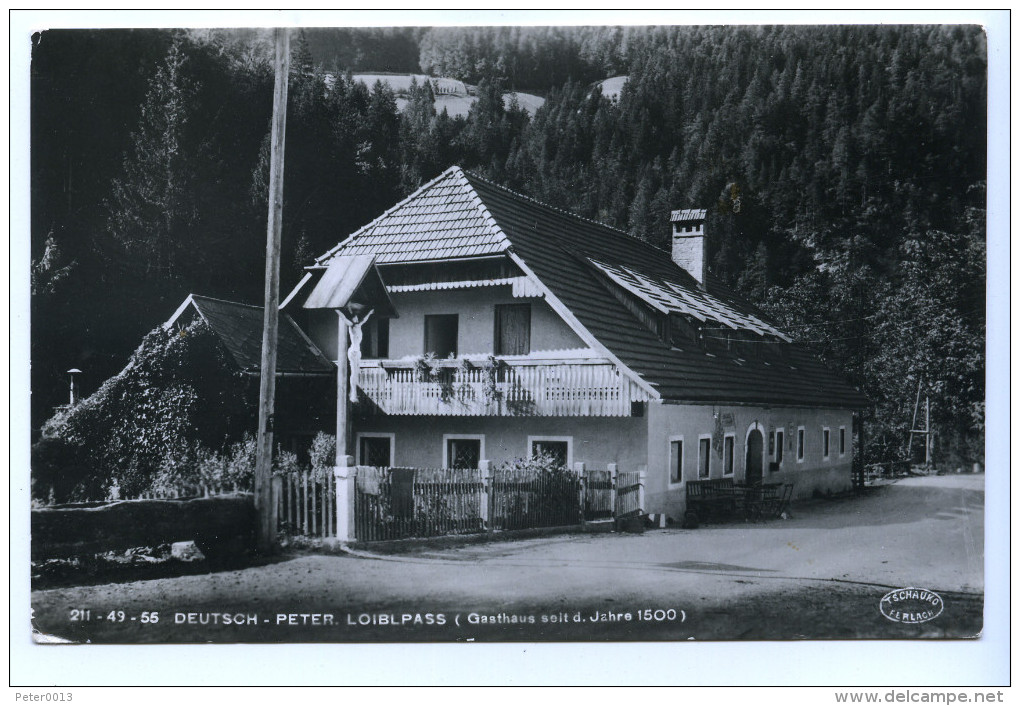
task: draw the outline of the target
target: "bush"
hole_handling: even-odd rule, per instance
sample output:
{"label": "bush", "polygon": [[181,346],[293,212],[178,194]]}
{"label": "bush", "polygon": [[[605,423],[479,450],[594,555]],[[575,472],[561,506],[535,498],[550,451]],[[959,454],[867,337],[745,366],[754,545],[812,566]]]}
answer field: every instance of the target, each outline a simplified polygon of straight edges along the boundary
{"label": "bush", "polygon": [[313,439],[309,453],[313,479],[321,480],[331,474],[336,460],[336,441],[335,436],[320,431]]}

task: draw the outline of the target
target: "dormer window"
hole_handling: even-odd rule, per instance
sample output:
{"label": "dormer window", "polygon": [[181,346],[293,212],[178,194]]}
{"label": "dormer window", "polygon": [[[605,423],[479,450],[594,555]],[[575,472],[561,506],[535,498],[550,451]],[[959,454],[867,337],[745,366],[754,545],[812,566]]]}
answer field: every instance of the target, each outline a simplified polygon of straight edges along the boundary
{"label": "dormer window", "polygon": [[665,325],[663,328],[662,336],[671,346],[680,348],[698,342],[700,336],[699,327],[694,325],[684,317],[678,314],[671,313],[665,319]]}

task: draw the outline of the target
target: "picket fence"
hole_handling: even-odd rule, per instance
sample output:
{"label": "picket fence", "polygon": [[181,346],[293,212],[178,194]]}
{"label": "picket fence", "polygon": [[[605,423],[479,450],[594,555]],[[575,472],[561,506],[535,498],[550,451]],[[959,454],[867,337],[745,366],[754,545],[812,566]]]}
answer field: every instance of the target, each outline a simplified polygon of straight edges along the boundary
{"label": "picket fence", "polygon": [[[357,541],[376,541],[575,525],[585,522],[607,520],[638,510],[639,473],[620,473],[615,482],[612,470],[596,469],[544,471],[499,468],[484,472],[477,469],[391,468],[359,466],[354,483],[354,533]],[[307,472],[297,472],[283,477],[278,499],[279,529],[291,534],[325,538],[337,537],[335,481],[329,474],[317,479]]]}
{"label": "picket fence", "polygon": [[[640,512],[641,473],[605,469],[547,470],[497,468],[487,471],[468,469],[357,467],[354,489],[354,533],[357,541],[375,541],[574,525],[622,517]],[[289,535],[323,538],[337,538],[336,481],[332,473],[303,470],[275,476],[274,482],[279,530]],[[195,484],[106,500],[184,499],[252,492],[250,488],[233,485]]]}

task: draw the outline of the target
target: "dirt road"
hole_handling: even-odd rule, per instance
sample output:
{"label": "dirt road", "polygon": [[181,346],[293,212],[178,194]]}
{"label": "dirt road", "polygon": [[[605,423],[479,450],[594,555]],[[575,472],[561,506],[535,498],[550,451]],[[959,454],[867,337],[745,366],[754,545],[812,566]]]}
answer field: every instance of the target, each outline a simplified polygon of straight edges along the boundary
{"label": "dirt road", "polygon": [[[642,535],[574,535],[428,551],[398,556],[302,555],[257,568],[147,581],[33,592],[36,629],[76,641],[117,642],[269,641],[350,642],[370,641],[780,639],[874,637],[970,637],[982,631],[984,476],[945,476],[901,481],[854,498],[794,505],[792,520],[650,531]],[[879,602],[890,590],[908,587],[930,589],[942,597],[941,615],[917,624],[888,619],[879,609]]]}

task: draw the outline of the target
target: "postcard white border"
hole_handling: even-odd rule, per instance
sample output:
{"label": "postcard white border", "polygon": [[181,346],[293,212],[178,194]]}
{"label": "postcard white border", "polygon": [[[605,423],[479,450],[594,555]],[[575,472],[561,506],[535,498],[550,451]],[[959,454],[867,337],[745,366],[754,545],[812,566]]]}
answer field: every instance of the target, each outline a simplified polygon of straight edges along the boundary
{"label": "postcard white border", "polygon": [[[985,25],[989,39],[988,236],[988,380],[1009,380],[1009,162],[1009,13],[1005,11],[739,11],[721,9],[695,12],[663,11],[373,11],[339,12],[305,11],[13,11],[10,16],[9,114],[11,118],[10,189],[10,329],[9,362],[10,527],[10,680],[13,685],[148,685],[182,683],[214,685],[422,684],[737,684],[1001,684],[1009,682],[1008,538],[1001,529],[1009,526],[1009,399],[1005,384],[987,385],[986,529],[986,574],[985,629],[981,639],[970,641],[876,641],[812,643],[680,643],[297,645],[36,646],[29,639],[28,375],[29,147],[27,112],[31,30],[47,27],[152,26],[333,26],[517,24],[706,24],[965,23]],[[777,670],[774,650],[784,651]]]}

